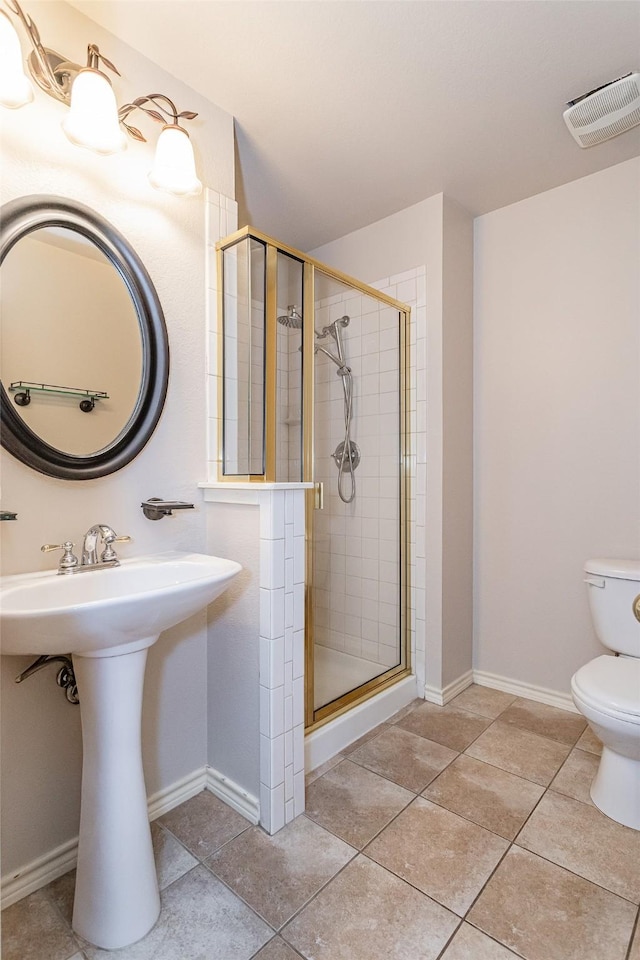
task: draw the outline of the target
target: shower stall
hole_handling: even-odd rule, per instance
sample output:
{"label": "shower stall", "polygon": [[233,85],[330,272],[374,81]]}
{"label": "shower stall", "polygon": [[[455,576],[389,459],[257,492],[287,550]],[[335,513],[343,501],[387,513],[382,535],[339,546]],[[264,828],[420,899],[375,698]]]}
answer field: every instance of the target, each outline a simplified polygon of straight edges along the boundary
{"label": "shower stall", "polygon": [[306,493],[305,726],[310,731],[410,674],[408,647],[407,384],[407,348],[408,308],[384,294],[248,227],[218,244],[220,285],[221,439],[222,481],[309,485]]}

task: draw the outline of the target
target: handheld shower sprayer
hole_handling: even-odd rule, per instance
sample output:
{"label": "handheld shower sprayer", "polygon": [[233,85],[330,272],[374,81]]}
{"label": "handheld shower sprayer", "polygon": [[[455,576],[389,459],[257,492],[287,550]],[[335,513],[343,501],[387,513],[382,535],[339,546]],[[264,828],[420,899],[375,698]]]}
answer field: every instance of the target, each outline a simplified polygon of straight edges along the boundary
{"label": "handheld shower sprayer", "polygon": [[[346,363],[341,330],[350,324],[350,316],[344,315],[323,328],[319,334],[316,330],[316,338],[320,340],[330,336],[334,339],[336,347],[336,355],[318,342],[315,346],[315,353],[321,352],[335,363],[337,368],[337,375],[341,377],[344,396],[344,412],[345,434],[344,439],[337,447],[332,456],[338,468],[338,494],[343,502],[350,503],[354,500],[356,493],[356,485],[354,472],[360,461],[360,453],[357,446],[350,436],[353,408],[353,379],[351,369]],[[350,486],[348,494],[345,489],[345,475],[350,476]]]}
{"label": "handheld shower sprayer", "polygon": [[[350,324],[350,318],[347,314],[322,328],[321,332],[315,331],[316,342],[331,337],[335,342],[335,354],[319,342],[314,344],[314,354],[322,353],[337,366],[337,375],[341,377],[344,396],[344,412],[345,436],[332,455],[338,469],[338,492],[342,502],[351,503],[355,497],[356,487],[354,472],[360,461],[360,453],[357,446],[350,436],[353,404],[353,380],[351,368],[346,363],[341,331]],[[287,329],[300,330],[303,324],[303,320],[295,305],[289,305],[286,314],[277,317],[277,322]],[[345,477],[348,473],[351,480],[348,494],[344,489]],[[302,344],[297,348],[302,352]]]}

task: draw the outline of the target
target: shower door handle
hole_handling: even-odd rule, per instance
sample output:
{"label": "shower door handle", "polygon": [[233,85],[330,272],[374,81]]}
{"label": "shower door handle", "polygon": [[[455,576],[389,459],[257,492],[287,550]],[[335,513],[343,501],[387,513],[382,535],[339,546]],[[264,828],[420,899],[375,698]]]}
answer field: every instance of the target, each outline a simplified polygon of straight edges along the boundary
{"label": "shower door handle", "polygon": [[317,510],[324,510],[324,486],[323,482],[316,482],[314,485],[314,508]]}

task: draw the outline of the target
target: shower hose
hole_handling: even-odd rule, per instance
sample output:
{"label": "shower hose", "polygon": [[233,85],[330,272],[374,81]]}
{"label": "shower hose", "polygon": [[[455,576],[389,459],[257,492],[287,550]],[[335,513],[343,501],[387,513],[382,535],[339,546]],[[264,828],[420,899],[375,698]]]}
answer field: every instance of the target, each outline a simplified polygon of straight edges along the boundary
{"label": "shower hose", "polygon": [[[338,467],[338,493],[342,501],[348,504],[354,500],[356,493],[355,471],[352,456],[352,448],[350,435],[352,414],[353,388],[353,381],[351,371],[348,367],[344,366],[338,371],[342,379],[344,398],[345,437]],[[349,492],[345,492],[345,472],[350,477]],[[348,469],[345,468],[348,463]]]}

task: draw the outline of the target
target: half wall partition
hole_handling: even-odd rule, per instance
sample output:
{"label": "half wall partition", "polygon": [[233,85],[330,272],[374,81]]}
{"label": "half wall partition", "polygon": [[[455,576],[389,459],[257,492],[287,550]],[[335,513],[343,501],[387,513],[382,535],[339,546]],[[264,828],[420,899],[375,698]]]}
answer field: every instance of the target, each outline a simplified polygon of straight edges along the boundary
{"label": "half wall partition", "polygon": [[306,503],[306,667],[305,726],[309,731],[408,675],[408,614],[407,335],[409,311],[405,305],[250,228],[244,228],[218,244],[220,287],[220,339],[221,481],[260,483],[314,482]]}

